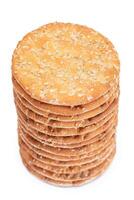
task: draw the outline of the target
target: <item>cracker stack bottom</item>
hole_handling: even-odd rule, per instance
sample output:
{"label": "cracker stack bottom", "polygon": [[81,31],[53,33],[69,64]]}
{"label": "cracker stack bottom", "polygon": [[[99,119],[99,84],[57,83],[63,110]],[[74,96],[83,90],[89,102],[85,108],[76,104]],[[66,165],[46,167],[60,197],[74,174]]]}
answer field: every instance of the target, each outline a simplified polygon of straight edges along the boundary
{"label": "cracker stack bottom", "polygon": [[18,137],[21,157],[24,164],[29,171],[36,176],[45,181],[53,184],[65,186],[77,186],[92,180],[101,175],[108,167],[112,161],[116,151],[116,132],[118,109],[119,87],[119,61],[117,53],[110,41],[99,33],[88,27],[69,23],[52,23],[43,26],[27,34],[18,44],[14,52],[12,62],[12,74],[14,97],[18,118]]}

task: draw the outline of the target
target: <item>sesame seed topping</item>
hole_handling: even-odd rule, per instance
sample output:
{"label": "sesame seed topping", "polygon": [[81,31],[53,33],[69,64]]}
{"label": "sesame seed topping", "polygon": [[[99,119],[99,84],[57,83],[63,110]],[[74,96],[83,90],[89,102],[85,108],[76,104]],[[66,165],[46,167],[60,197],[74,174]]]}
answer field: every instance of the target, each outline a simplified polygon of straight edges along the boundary
{"label": "sesame seed topping", "polygon": [[[105,85],[110,84],[113,82],[118,83],[119,69],[119,63],[118,56],[113,46],[107,39],[97,32],[87,27],[73,24],[55,23],[45,25],[38,29],[26,35],[22,41],[20,41],[13,55],[13,73],[18,82],[28,91],[30,95],[37,99],[48,103],[62,105],[78,105],[83,103],[87,103],[98,95],[102,95],[101,92],[105,92],[106,88]],[[100,91],[100,94],[97,92]]]}

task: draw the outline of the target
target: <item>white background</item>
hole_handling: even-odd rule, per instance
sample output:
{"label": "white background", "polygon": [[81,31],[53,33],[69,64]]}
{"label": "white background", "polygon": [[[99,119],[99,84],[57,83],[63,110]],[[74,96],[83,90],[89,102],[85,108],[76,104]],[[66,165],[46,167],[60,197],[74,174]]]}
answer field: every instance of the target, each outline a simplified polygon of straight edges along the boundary
{"label": "white background", "polygon": [[[134,9],[133,0],[80,0],[64,1],[66,0],[39,0],[35,1],[25,0],[0,0],[0,200],[19,199],[19,200],[30,199],[50,199],[62,200],[75,199],[90,199],[94,200],[101,199],[105,200],[122,199],[134,199],[134,115],[134,45]],[[119,54],[121,62],[121,87],[120,104],[119,121],[117,135],[117,154],[112,164],[103,176],[92,182],[83,186],[75,188],[63,188],[52,186],[41,181],[36,178],[29,173],[22,164],[19,155],[17,139],[17,121],[12,92],[11,71],[11,57],[14,49],[18,41],[28,32],[46,23],[53,22],[55,21],[79,23],[94,28],[109,38],[115,46]]]}

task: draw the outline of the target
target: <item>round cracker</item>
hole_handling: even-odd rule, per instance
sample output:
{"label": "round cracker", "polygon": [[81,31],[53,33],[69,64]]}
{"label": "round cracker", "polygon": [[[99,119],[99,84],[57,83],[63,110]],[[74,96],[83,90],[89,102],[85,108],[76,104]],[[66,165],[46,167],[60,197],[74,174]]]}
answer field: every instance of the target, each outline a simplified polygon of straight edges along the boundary
{"label": "round cracker", "polygon": [[83,120],[89,118],[89,111],[96,109],[96,108],[101,106],[106,103],[105,102],[109,100],[111,96],[113,96],[115,93],[115,96],[118,96],[119,89],[116,89],[116,91],[112,91],[108,96],[108,98],[104,99],[104,98],[101,100],[97,100],[101,102],[99,103],[96,102],[96,105],[94,101],[94,106],[92,106],[92,108],[90,110],[79,115],[74,115],[74,114],[69,116],[56,114],[51,113],[44,111],[39,108],[36,107],[31,104],[24,98],[20,95],[14,91],[14,95],[15,99],[17,96],[18,101],[22,104],[28,109],[33,111],[33,112],[38,114],[44,117],[59,121],[68,122],[69,121],[76,121]]}
{"label": "round cracker", "polygon": [[76,186],[81,185],[85,183],[93,180],[97,177],[101,175],[108,167],[112,161],[115,154],[114,152],[104,163],[91,170],[90,176],[87,177],[83,180],[75,181],[77,180],[73,181],[67,180],[66,181],[56,180],[52,177],[50,178],[44,175],[44,173],[42,173],[42,169],[29,164],[27,161],[22,158],[23,163],[28,170],[37,177],[47,182],[55,185],[66,186]]}
{"label": "round cracker", "polygon": [[36,157],[26,148],[22,145],[20,149],[20,153],[24,156],[26,155],[28,161],[32,164],[38,167],[40,167],[49,171],[51,171],[55,173],[61,173],[66,174],[66,173],[70,174],[79,173],[86,170],[93,168],[102,163],[112,152],[115,148],[115,144],[111,144],[113,145],[111,147],[106,149],[99,154],[94,157],[94,159],[91,158],[91,160],[84,164],[80,164],[67,166],[59,166],[47,164],[48,163],[44,162],[40,159],[36,159]]}
{"label": "round cracker", "polygon": [[[91,134],[92,136],[92,132],[99,131],[97,130],[101,128],[106,124],[115,116],[117,116],[118,111],[116,107],[115,108],[113,111],[106,115],[106,117],[98,122],[93,124],[89,126],[84,128],[72,129],[54,129],[53,134],[51,134],[48,132],[49,130],[46,132],[41,132],[38,130],[29,126],[29,125],[26,120],[19,116],[18,117],[18,122],[22,124],[26,129],[26,130],[30,131],[34,134],[33,132],[35,132],[37,136],[42,135],[42,137],[49,141],[51,141],[55,138],[57,141],[57,139],[60,140],[60,143],[62,143],[62,138],[66,139],[69,143],[70,142],[70,138],[79,138],[86,137],[86,134]],[[52,132],[52,129],[50,129],[50,132]],[[61,133],[63,134],[58,134]],[[50,137],[50,140],[49,139]],[[61,140],[60,139],[61,137]]]}
{"label": "round cracker", "polygon": [[48,152],[44,150],[39,149],[30,145],[30,144],[25,141],[19,135],[19,143],[20,147],[25,147],[30,153],[31,154],[38,160],[40,160],[45,163],[50,165],[59,166],[71,166],[85,164],[94,161],[97,157],[100,154],[107,149],[111,148],[112,145],[115,144],[115,134],[106,144],[100,147],[96,148],[96,149],[89,152],[85,152],[84,154],[78,155],[58,155]]}
{"label": "round cracker", "polygon": [[111,88],[104,94],[100,97],[95,100],[94,100],[89,103],[81,105],[75,106],[65,106],[59,105],[61,106],[50,104],[44,103],[30,97],[17,82],[13,76],[12,81],[13,79],[13,84],[15,92],[18,94],[27,101],[33,106],[36,107],[36,108],[46,112],[49,114],[50,113],[62,115],[64,116],[66,113],[66,116],[73,116],[78,115],[82,115],[91,110],[94,109],[99,106],[101,101],[105,102],[109,98],[111,91],[115,91],[118,86],[118,84],[117,84]]}
{"label": "round cracker", "polygon": [[113,127],[113,129],[109,131],[105,137],[103,139],[99,140],[98,141],[91,144],[86,145],[81,147],[71,149],[67,148],[62,148],[54,147],[44,144],[41,143],[31,137],[26,133],[24,133],[19,127],[19,134],[22,139],[27,143],[28,143],[32,146],[37,148],[48,152],[56,155],[79,155],[83,154],[87,152],[89,152],[101,147],[107,143],[107,141],[109,141],[115,133],[115,127]]}
{"label": "round cracker", "polygon": [[90,119],[102,113],[109,108],[109,107],[113,102],[115,99],[115,97],[111,97],[109,100],[99,107],[93,110],[88,113],[88,118],[84,120],[76,121],[65,122],[54,120],[50,118],[43,117],[43,116],[33,112],[33,111],[26,108],[19,100],[20,99],[15,98],[15,102],[18,112],[25,115],[29,118],[35,121],[35,122],[43,124],[47,126],[62,128],[67,128],[84,127],[90,125]]}
{"label": "round cracker", "polygon": [[[81,147],[86,145],[91,144],[99,140],[102,140],[113,127],[116,127],[117,123],[117,122],[116,118],[109,127],[104,131],[100,133],[99,134],[95,133],[95,136],[91,138],[84,140],[84,139],[80,142],[79,142],[72,144],[65,144],[64,141],[64,137],[62,143],[60,144],[56,142],[51,142],[51,143],[46,140],[47,141],[42,140],[37,137],[34,136],[32,132],[31,134],[31,131],[27,131],[24,127],[25,126],[22,126],[19,122],[19,126],[22,131],[27,134],[34,139],[39,142],[43,144],[48,145],[53,147],[64,148],[71,148],[69,149]],[[89,135],[90,137],[90,134]]]}
{"label": "round cracker", "polygon": [[[37,140],[38,140],[50,145],[51,146],[56,146],[56,145],[60,147],[61,146],[68,146],[73,147],[81,144],[85,142],[87,142],[92,139],[97,138],[97,136],[101,135],[102,134],[114,124],[117,123],[117,117],[116,115],[112,117],[111,118],[111,119],[102,126],[96,130],[85,134],[86,135],[70,136],[60,136],[62,137],[48,136],[47,135],[40,133],[42,132],[38,132],[31,130],[27,129],[27,128],[24,124],[19,121],[19,126],[26,132],[30,135]],[[113,122],[116,121],[115,123]]]}
{"label": "round cracker", "polygon": [[109,40],[94,30],[85,26],[66,23],[52,23],[43,26],[27,34],[18,44],[14,52],[12,60],[12,73],[18,82],[31,97],[40,101],[56,105],[79,105],[87,103],[99,97],[103,94],[117,82],[118,82],[119,72],[119,61],[117,53]]}
{"label": "round cracker", "polygon": [[[111,113],[116,109],[117,109],[118,100],[115,100],[109,107],[107,110],[100,114],[90,119],[89,124],[89,125],[85,127],[73,128],[59,128],[48,126],[43,125],[45,124],[38,123],[33,120],[29,118],[24,114],[21,112],[17,110],[18,116],[21,121],[23,121],[24,125],[25,123],[29,129],[33,129],[39,131],[48,135],[55,136],[67,136],[76,135],[80,135],[84,133],[90,132],[92,130],[97,129],[95,128],[100,127],[100,124],[104,122],[106,118],[106,116],[107,116]],[[104,121],[103,120],[104,118]]]}

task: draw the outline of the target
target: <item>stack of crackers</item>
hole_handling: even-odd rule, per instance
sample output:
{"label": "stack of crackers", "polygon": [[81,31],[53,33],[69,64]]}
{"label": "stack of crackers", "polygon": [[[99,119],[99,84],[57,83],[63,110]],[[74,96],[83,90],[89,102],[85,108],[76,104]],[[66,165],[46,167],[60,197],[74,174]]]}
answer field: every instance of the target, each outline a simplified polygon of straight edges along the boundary
{"label": "stack of crackers", "polygon": [[111,162],[115,154],[116,148],[116,140],[115,136],[117,123],[118,101],[119,93],[119,61],[117,53],[110,41],[99,33],[90,28],[84,26],[66,23],[52,23],[43,26],[27,34],[18,44],[14,52],[12,62],[12,74],[15,103],[18,117],[18,129],[20,153],[23,162],[27,169],[36,176],[48,182],[58,185],[80,185],[101,175],[107,168]]}

